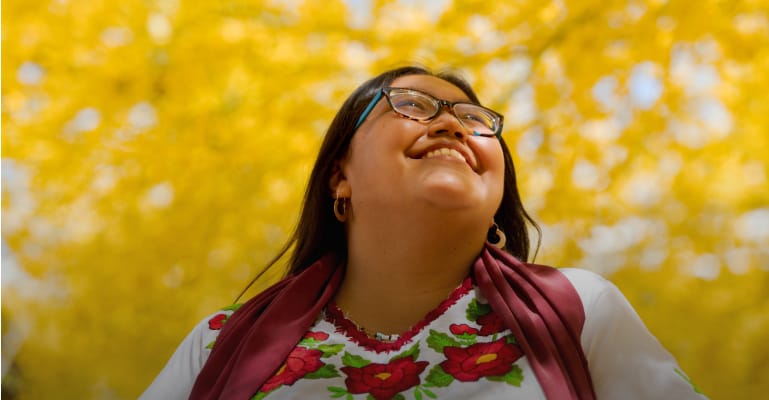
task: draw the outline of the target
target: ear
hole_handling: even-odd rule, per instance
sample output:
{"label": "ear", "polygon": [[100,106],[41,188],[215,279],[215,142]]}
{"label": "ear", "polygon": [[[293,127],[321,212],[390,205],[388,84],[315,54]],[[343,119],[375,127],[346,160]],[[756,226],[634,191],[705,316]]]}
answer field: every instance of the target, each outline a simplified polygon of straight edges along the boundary
{"label": "ear", "polygon": [[335,161],[330,177],[329,186],[332,198],[350,198],[352,189],[348,180],[344,172],[345,159]]}

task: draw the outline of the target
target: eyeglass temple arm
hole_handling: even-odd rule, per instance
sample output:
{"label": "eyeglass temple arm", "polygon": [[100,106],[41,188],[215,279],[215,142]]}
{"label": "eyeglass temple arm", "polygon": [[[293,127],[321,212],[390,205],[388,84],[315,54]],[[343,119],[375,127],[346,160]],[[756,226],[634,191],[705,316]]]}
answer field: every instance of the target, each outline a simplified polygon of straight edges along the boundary
{"label": "eyeglass temple arm", "polygon": [[354,127],[354,130],[358,130],[357,129],[363,122],[377,103],[381,98],[383,93],[384,92],[380,90],[364,110],[363,112],[357,121]]}

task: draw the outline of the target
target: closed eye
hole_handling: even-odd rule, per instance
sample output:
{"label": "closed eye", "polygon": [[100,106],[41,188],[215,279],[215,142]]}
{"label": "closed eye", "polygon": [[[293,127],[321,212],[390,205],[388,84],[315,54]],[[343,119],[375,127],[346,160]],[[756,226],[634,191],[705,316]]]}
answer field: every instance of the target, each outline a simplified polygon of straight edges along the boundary
{"label": "closed eye", "polygon": [[426,104],[410,99],[404,99],[400,100],[393,104],[399,110],[405,109],[422,110],[420,111],[426,110]]}

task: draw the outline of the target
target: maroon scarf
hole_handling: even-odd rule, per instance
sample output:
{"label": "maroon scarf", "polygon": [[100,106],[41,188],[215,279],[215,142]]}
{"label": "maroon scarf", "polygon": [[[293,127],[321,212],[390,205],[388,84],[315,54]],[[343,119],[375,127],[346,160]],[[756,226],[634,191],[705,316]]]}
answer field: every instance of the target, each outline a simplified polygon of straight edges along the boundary
{"label": "maroon scarf", "polygon": [[[584,313],[580,299],[570,282],[554,268],[521,262],[505,252],[488,244],[472,267],[476,283],[494,311],[499,315],[513,334],[530,363],[547,397],[554,399],[595,399],[587,364],[580,342]],[[334,255],[327,255],[300,273],[286,278],[247,302],[230,317],[221,332],[206,363],[197,378],[189,399],[250,399],[283,363],[288,355],[315,321],[320,312],[333,297],[342,281],[343,271]]]}

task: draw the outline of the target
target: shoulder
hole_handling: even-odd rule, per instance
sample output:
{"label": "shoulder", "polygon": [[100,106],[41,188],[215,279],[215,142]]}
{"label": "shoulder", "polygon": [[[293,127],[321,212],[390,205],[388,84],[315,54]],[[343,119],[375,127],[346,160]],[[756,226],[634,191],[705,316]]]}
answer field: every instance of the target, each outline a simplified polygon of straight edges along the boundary
{"label": "shoulder", "polygon": [[205,317],[199,322],[195,326],[181,343],[160,373],[139,399],[145,400],[158,399],[184,399],[188,397],[197,376],[211,353],[211,349],[222,328],[229,318],[241,305],[232,305],[221,309]]}
{"label": "shoulder", "polygon": [[205,349],[211,349],[216,338],[227,321],[230,317],[242,304],[234,304],[223,308],[203,318],[198,324],[195,329],[205,339],[201,342],[206,342]]}
{"label": "shoulder", "polygon": [[[590,370],[597,398],[649,399],[664,398],[687,399],[700,399],[704,398],[682,372],[675,359],[654,336],[648,329],[632,306],[618,288],[606,278],[587,270],[574,268],[559,269],[573,285],[583,302],[585,313],[585,321],[581,337],[581,342]],[[650,380],[656,383],[649,386]]]}
{"label": "shoulder", "polygon": [[596,273],[586,269],[570,267],[562,267],[556,269],[567,277],[575,286],[575,287],[580,286],[599,285],[610,284],[607,279]]}
{"label": "shoulder", "polygon": [[581,300],[586,313],[595,306],[600,299],[609,293],[614,291],[619,292],[615,285],[601,275],[588,270],[577,268],[558,268],[557,270],[567,278],[574,288]]}
{"label": "shoulder", "polygon": [[[571,301],[578,300],[581,304],[580,314],[584,314],[584,318],[588,319],[597,306],[604,302],[606,297],[623,297],[615,285],[601,275],[585,269],[568,267],[554,267],[546,265],[527,263],[527,268],[533,273],[542,289],[558,297],[563,296]],[[578,299],[574,299],[573,294],[577,295]]]}
{"label": "shoulder", "polygon": [[600,329],[608,324],[624,323],[631,319],[635,323],[642,324],[636,312],[617,286],[603,276],[588,270],[577,268],[559,268],[558,270],[567,278],[574,288],[582,303],[585,315],[585,329],[582,333],[589,333],[592,328]]}
{"label": "shoulder", "polygon": [[243,304],[234,304],[222,308],[219,310],[203,318],[199,325],[204,327],[209,330],[216,331],[220,330],[224,325],[232,314],[240,308]]}
{"label": "shoulder", "polygon": [[228,306],[206,316],[199,321],[188,334],[177,349],[171,361],[179,361],[173,359],[180,359],[185,364],[190,363],[196,365],[201,365],[205,362],[216,339],[229,318],[240,306],[240,304]]}
{"label": "shoulder", "polygon": [[581,302],[584,314],[584,323],[582,331],[583,346],[587,352],[595,343],[590,338],[596,334],[620,325],[628,325],[629,321],[634,325],[644,326],[634,309],[616,285],[602,276],[589,270],[577,268],[559,268],[558,271],[566,277],[576,291]]}

